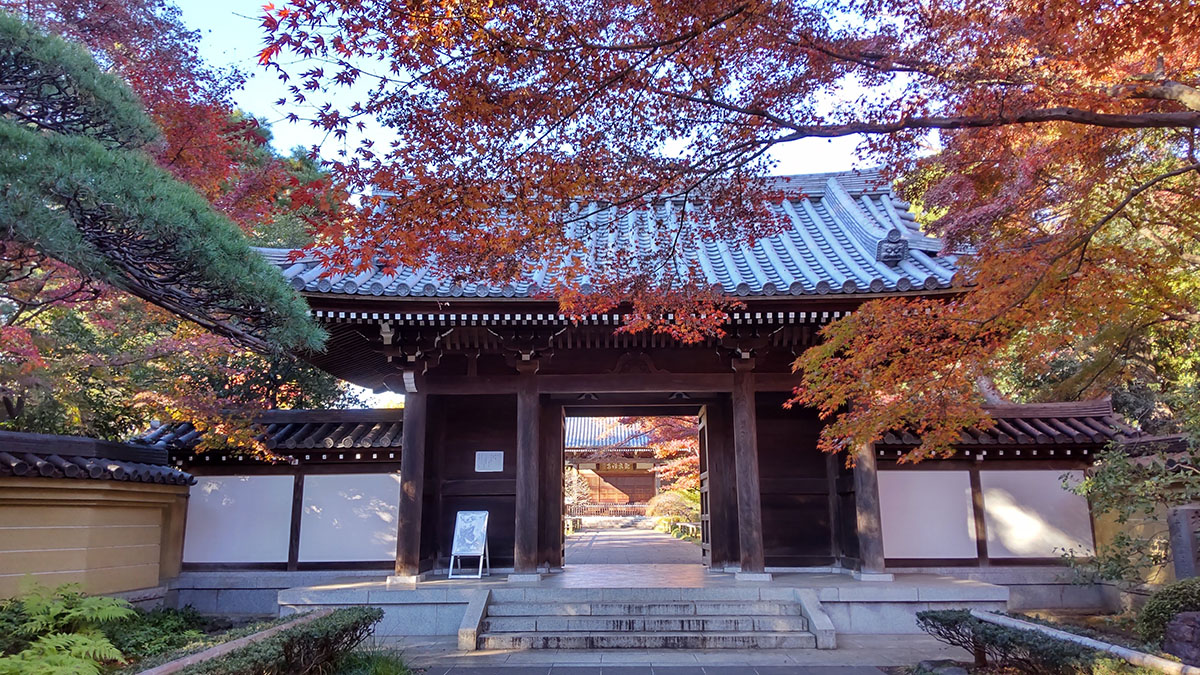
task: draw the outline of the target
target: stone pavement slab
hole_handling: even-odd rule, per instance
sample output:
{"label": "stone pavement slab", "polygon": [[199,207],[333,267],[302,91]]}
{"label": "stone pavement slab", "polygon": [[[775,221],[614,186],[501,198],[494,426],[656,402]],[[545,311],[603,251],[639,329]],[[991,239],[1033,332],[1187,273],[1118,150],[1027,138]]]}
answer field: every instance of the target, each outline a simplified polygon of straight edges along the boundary
{"label": "stone pavement slab", "polygon": [[882,670],[862,665],[843,667],[832,665],[809,667],[805,665],[761,665],[757,667],[739,667],[735,665],[602,665],[598,668],[585,665],[553,665],[549,667],[542,665],[495,665],[491,667],[480,667],[476,665],[454,665],[454,667],[436,667],[425,670],[424,675],[487,675],[493,673],[499,675],[884,675]]}
{"label": "stone pavement slab", "polygon": [[672,535],[649,530],[620,528],[583,530],[566,537],[564,562],[568,565],[595,564],[643,565],[648,564],[699,564],[703,561],[701,548],[696,544],[678,539]]}
{"label": "stone pavement slab", "polygon": [[[649,675],[732,675],[739,670],[749,675],[882,675],[878,667],[914,665],[922,660],[950,659],[970,661],[972,657],[966,651],[945,645],[926,635],[859,635],[838,634],[838,650],[797,649],[724,650],[486,650],[471,652],[459,652],[454,638],[428,637],[389,641],[382,646],[399,650],[410,667],[424,669],[431,675],[480,675],[485,672],[503,675],[598,675],[645,673]],[[621,671],[621,667],[638,670]]]}

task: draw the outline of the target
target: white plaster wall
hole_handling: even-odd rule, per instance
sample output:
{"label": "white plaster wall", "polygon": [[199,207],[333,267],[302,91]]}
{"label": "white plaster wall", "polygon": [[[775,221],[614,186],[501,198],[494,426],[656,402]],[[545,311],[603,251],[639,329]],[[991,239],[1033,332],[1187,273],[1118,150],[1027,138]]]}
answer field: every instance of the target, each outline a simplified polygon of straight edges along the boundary
{"label": "white plaster wall", "polygon": [[336,475],[309,475],[305,477],[299,553],[299,561],[306,562],[395,560],[400,479],[398,474],[340,474]]}
{"label": "white plaster wall", "polygon": [[1080,471],[1040,470],[985,471],[980,472],[988,542],[989,558],[1057,558],[1069,549],[1080,555],[1092,555],[1094,551],[1089,507],[1085,499],[1064,489],[1061,478],[1065,472],[1075,481],[1083,479]]}
{"label": "white plaster wall", "polygon": [[285,562],[288,556],[293,480],[293,476],[198,476],[196,485],[191,487],[185,531],[183,561],[191,563]]}
{"label": "white plaster wall", "polygon": [[885,558],[925,558],[948,559],[977,558],[977,548],[969,473],[965,471],[879,471],[878,476],[884,554]]}

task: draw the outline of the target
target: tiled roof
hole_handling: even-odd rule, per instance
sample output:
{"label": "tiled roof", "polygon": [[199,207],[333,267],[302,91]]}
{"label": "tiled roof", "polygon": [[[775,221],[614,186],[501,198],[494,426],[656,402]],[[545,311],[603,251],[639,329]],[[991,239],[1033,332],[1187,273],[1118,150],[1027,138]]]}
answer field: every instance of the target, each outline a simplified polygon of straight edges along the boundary
{"label": "tiled roof", "polygon": [[167,453],[158,449],[127,443],[121,443],[78,436],[56,435],[0,430],[0,477],[89,479],[182,485],[191,485],[194,481],[190,474],[167,466]]}
{"label": "tiled roof", "polygon": [[[1124,423],[1114,412],[1110,398],[1096,401],[997,405],[986,408],[997,424],[985,430],[971,428],[961,432],[959,445],[968,446],[999,444],[1036,445],[1068,444],[1083,445],[1103,445],[1113,441],[1125,443],[1139,439],[1143,434]],[[877,445],[888,446],[914,446],[920,443],[919,438],[908,432],[886,433]]]}
{"label": "tiled roof", "polygon": [[122,481],[178,485],[189,485],[196,482],[190,474],[168,466],[92,457],[24,452],[12,453],[0,451],[0,476],[85,479]]}
{"label": "tiled roof", "polygon": [[[898,292],[948,287],[955,270],[955,255],[940,255],[941,243],[921,234],[905,202],[898,200],[875,172],[845,172],[775,178],[779,187],[794,196],[771,207],[791,225],[779,234],[758,241],[755,245],[711,240],[693,242],[689,254],[711,284],[719,284],[729,295],[752,296]],[[278,266],[294,289],[311,293],[395,297],[531,297],[543,288],[552,288],[558,282],[543,268],[507,285],[454,283],[427,269],[402,269],[390,276],[374,268],[358,275],[323,275],[324,268],[312,259],[292,262],[289,249],[262,249],[258,251]],[[577,223],[577,236],[586,236],[593,259],[605,260],[612,251],[625,250],[648,256],[656,247],[654,229],[677,216],[684,202],[654,201],[614,222],[614,210],[594,202],[576,205],[589,217]]]}
{"label": "tiled roof", "polygon": [[565,423],[565,450],[569,452],[585,452],[634,450],[647,448],[649,440],[647,432],[641,430],[637,424],[621,424],[619,417],[567,417]]}
{"label": "tiled roof", "polygon": [[[269,449],[401,448],[402,409],[362,409],[358,410],[285,410],[264,412],[258,419],[257,426],[261,431],[258,437]],[[130,442],[175,451],[193,448],[203,433],[188,422],[156,425]]]}

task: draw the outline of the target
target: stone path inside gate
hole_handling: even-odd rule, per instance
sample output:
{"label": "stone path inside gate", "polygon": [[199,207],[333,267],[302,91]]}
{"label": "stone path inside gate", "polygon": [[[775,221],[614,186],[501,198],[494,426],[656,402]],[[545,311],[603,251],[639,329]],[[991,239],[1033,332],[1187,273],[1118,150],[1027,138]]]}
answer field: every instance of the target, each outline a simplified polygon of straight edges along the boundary
{"label": "stone path inside gate", "polygon": [[564,562],[568,565],[593,564],[621,564],[644,565],[679,564],[698,564],[702,562],[701,548],[696,544],[678,539],[671,535],[650,530],[627,528],[613,529],[589,529],[572,534],[566,538]]}
{"label": "stone path inside gate", "polygon": [[402,651],[407,662],[425,675],[884,675],[886,668],[912,666],[923,660],[953,660],[969,662],[972,656],[964,650],[948,646],[925,634],[915,635],[840,635],[837,650],[798,649],[732,650],[550,650],[457,652],[452,638],[413,637],[392,642],[388,646]]}
{"label": "stone path inside gate", "polygon": [[874,667],[858,666],[754,666],[728,664],[715,666],[551,666],[510,666],[490,667],[468,666],[436,667],[425,670],[424,675],[884,675],[884,671]]}

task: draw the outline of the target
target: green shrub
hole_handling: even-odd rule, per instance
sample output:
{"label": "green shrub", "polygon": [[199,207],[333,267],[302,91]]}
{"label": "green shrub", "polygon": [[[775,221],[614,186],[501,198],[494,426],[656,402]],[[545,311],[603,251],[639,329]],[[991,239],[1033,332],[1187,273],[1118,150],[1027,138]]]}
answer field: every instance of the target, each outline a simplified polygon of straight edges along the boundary
{"label": "green shrub", "polygon": [[208,624],[205,628],[207,632],[201,637],[190,641],[176,649],[143,656],[130,660],[120,669],[106,675],[131,675],[204,651],[213,647],[261,632],[277,626],[289,623],[294,620],[294,615],[270,620],[257,621],[232,628],[227,620],[211,617],[199,617]]}
{"label": "green shrub", "polygon": [[53,675],[98,675],[102,664],[122,660],[122,655],[101,630],[105,627],[127,619],[135,613],[126,601],[102,596],[91,597],[82,594],[75,585],[64,585],[52,591],[38,585],[18,598],[0,601],[0,628],[5,632],[0,638],[0,675],[32,674]]}
{"label": "green shrub", "polygon": [[1015,669],[1019,672],[1044,675],[1056,675],[1092,673],[1093,665],[1106,655],[1102,652],[1030,631],[1004,627],[977,619],[966,610],[937,610],[918,612],[916,621],[923,630],[944,643],[962,648],[974,654],[978,665],[990,664]]}
{"label": "green shrub", "polygon": [[375,624],[384,616],[382,609],[370,607],[352,607],[337,610],[329,615],[283,630],[267,638],[233,651],[228,654],[186,668],[180,672],[184,675],[305,675],[310,673],[329,672],[337,661],[356,647],[372,633]]}
{"label": "green shrub", "polygon": [[140,659],[149,656],[170,652],[206,638],[205,631],[211,623],[190,606],[183,609],[157,609],[150,611],[140,611],[128,620],[105,627],[104,631],[111,641],[127,658]]}
{"label": "green shrub", "polygon": [[1148,642],[1155,643],[1161,642],[1168,624],[1180,612],[1200,611],[1200,576],[1175,582],[1156,591],[1144,605],[1137,619],[1136,628],[1140,636]]}
{"label": "green shrub", "polygon": [[1093,664],[1089,675],[1160,675],[1162,671],[1150,668],[1136,666],[1122,659],[1114,657],[1097,659]]}
{"label": "green shrub", "polygon": [[698,494],[694,495],[689,491],[671,491],[658,494],[648,502],[647,511],[647,516],[676,516],[691,521],[698,519],[700,508]]}

